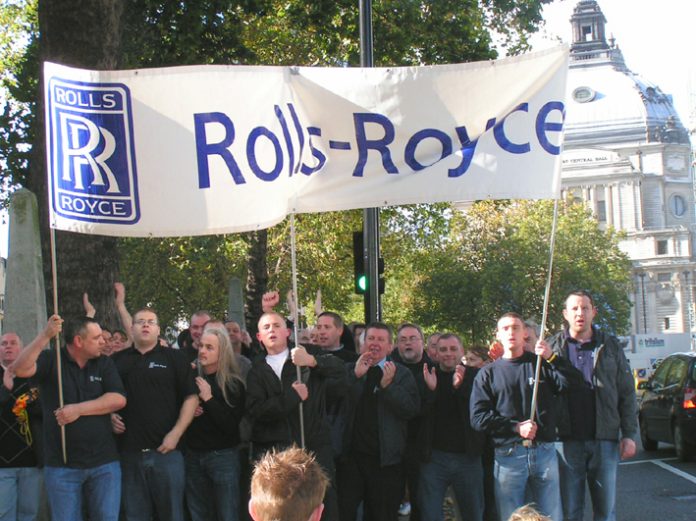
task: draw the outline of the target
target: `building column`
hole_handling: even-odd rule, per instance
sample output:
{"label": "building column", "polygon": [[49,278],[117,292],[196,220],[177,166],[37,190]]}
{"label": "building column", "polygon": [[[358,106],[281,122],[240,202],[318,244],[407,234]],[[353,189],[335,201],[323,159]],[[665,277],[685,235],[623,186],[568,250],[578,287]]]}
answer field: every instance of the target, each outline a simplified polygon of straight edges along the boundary
{"label": "building column", "polygon": [[647,310],[648,294],[648,287],[649,277],[646,272],[642,271],[638,273],[637,302],[639,303],[640,311],[637,315],[637,325],[636,332],[640,334],[645,334],[649,331],[648,324]]}
{"label": "building column", "polygon": [[613,204],[612,195],[612,187],[608,185],[604,187],[605,193],[606,216],[607,218],[606,222],[607,226],[613,226],[614,224]]}
{"label": "building column", "polygon": [[590,188],[586,186],[582,188],[583,198],[586,204],[591,203],[592,201],[590,189]]}
{"label": "building column", "polygon": [[694,342],[693,337],[696,318],[694,315],[693,298],[693,285],[695,281],[693,279],[693,273],[691,269],[687,269],[682,272],[684,288],[682,299],[682,304],[685,327],[685,331],[688,332],[690,341],[690,349],[694,351]]}

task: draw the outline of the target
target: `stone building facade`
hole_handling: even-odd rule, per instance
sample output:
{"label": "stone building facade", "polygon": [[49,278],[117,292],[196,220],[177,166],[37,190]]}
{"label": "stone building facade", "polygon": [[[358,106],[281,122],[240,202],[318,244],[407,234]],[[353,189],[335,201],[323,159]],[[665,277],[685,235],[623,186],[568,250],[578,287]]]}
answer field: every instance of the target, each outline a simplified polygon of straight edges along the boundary
{"label": "stone building facade", "polygon": [[634,287],[633,295],[632,330],[633,335],[696,332],[694,309],[696,277],[695,237],[694,174],[689,136],[674,108],[671,98],[656,85],[630,70],[615,39],[607,37],[605,29],[606,20],[596,0],[580,0],[570,20],[573,32],[566,112],[562,175],[563,195],[581,200],[593,211],[601,226],[611,226],[626,233],[619,247],[632,259]]}

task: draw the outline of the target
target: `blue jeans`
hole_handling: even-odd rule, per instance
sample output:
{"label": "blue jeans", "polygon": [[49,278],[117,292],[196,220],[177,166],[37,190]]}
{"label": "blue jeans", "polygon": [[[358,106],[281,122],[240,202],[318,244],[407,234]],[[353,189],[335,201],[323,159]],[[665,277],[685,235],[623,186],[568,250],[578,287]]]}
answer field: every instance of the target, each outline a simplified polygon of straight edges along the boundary
{"label": "blue jeans", "polygon": [[461,517],[465,521],[481,521],[483,514],[483,472],[481,456],[472,456],[465,454],[433,450],[430,461],[421,465],[421,470],[419,482],[418,499],[420,505],[422,521],[443,521],[443,515],[442,506],[448,486],[452,485],[457,501]]}
{"label": "blue jeans", "polygon": [[121,461],[123,472],[123,507],[126,521],[151,521],[154,514],[160,521],[184,521],[185,468],[182,453],[178,450],[163,454],[153,450],[138,452],[126,452],[121,455]]}
{"label": "blue jeans", "polygon": [[520,443],[509,446],[495,448],[495,463],[494,467],[495,485],[495,493],[500,519],[507,520],[515,509],[525,504],[525,490],[529,484],[529,490],[532,495],[532,499],[540,510],[554,521],[562,521],[562,512],[559,485],[559,475],[555,444],[542,442],[527,448]]}
{"label": "blue jeans", "polygon": [[[49,502],[53,519],[60,520],[83,521],[83,511],[87,512],[90,521],[118,521],[121,495],[121,469],[118,462],[113,462],[87,469],[61,467],[44,467],[44,478]],[[85,508],[83,508],[83,495]]]}
{"label": "blue jeans", "polygon": [[230,449],[200,452],[188,450],[185,455],[186,483],[186,498],[192,521],[238,521],[239,505],[239,484],[240,464],[238,451],[235,447]]}
{"label": "blue jeans", "polygon": [[40,494],[43,483],[42,469],[35,467],[22,467],[18,468],[0,468],[0,521],[34,521],[38,513],[40,502]]}
{"label": "blue jeans", "polygon": [[585,482],[587,482],[590,493],[595,521],[615,521],[616,476],[619,460],[619,441],[594,440],[590,441],[569,441],[557,443],[558,453],[562,502],[565,521],[582,521],[585,502]]}

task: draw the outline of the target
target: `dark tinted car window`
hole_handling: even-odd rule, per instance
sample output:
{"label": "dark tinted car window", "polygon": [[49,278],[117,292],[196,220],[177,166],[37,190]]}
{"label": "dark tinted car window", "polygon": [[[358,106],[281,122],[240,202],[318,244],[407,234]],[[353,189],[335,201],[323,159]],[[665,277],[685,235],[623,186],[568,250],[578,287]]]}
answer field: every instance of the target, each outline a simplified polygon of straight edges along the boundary
{"label": "dark tinted car window", "polygon": [[668,358],[663,361],[657,368],[655,372],[651,381],[653,390],[664,387],[669,373],[669,369],[671,365],[672,360]]}
{"label": "dark tinted car window", "polygon": [[683,383],[687,374],[688,368],[688,361],[681,358],[675,357],[670,365],[667,380],[665,386],[681,386]]}

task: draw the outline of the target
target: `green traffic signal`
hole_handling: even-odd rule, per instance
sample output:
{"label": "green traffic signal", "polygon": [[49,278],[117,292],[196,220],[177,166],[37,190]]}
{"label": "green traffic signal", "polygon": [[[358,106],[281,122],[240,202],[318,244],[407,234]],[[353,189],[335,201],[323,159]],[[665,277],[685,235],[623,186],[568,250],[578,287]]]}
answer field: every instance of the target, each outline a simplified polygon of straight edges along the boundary
{"label": "green traffic signal", "polygon": [[362,292],[366,292],[368,287],[367,276],[365,275],[361,275],[357,278],[356,283],[356,285],[358,289]]}

